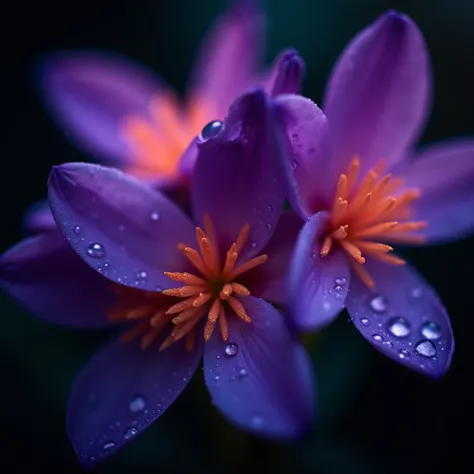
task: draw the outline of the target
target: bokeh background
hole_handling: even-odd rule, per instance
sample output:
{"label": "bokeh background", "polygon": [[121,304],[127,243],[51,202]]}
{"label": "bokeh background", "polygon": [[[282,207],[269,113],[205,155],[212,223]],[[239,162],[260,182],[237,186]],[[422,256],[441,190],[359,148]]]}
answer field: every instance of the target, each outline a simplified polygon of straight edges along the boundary
{"label": "bokeh background", "polygon": [[[438,472],[463,473],[471,471],[474,392],[472,381],[474,356],[474,238],[446,246],[412,251],[407,255],[433,285],[450,311],[457,347],[450,373],[436,383],[395,364],[370,347],[342,314],[337,323],[318,335],[311,348],[319,380],[318,421],[309,437],[291,445],[280,445],[246,437],[227,424],[210,405],[199,373],[187,391],[156,424],[121,453],[91,470],[98,473],[147,472],[179,473],[184,472],[226,473],[243,472],[346,474],[384,473],[425,474]],[[224,0],[49,0],[28,2],[11,1],[2,6],[0,26],[2,51],[0,80],[1,110],[0,253],[22,237],[22,213],[30,204],[45,196],[47,176],[52,165],[67,161],[83,161],[89,158],[69,144],[45,113],[36,91],[33,74],[35,62],[44,54],[59,49],[94,49],[115,51],[128,55],[154,68],[179,91],[184,90],[188,69],[197,45],[208,25],[226,5]],[[390,7],[409,14],[420,25],[431,53],[435,80],[435,99],[432,117],[421,141],[425,142],[474,133],[474,3],[470,0],[391,1],[377,0],[267,0],[268,24],[267,61],[272,59],[282,47],[295,46],[308,62],[304,93],[319,103],[331,66],[350,37]],[[66,397],[75,374],[108,335],[101,332],[78,332],[52,326],[32,318],[0,294],[0,350],[2,377],[0,393],[0,464],[2,472],[37,473],[55,469],[69,473],[82,472],[64,430]]]}

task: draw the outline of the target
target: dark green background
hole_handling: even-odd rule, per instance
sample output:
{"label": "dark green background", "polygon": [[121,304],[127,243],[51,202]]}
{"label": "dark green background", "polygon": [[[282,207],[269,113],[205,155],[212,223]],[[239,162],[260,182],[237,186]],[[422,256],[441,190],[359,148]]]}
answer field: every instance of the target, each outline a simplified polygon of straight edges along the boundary
{"label": "dark green background", "polygon": [[[420,474],[439,472],[462,473],[470,471],[474,390],[471,386],[474,357],[474,305],[473,300],[474,254],[472,238],[449,246],[412,251],[408,255],[437,290],[451,314],[457,347],[451,371],[442,381],[432,382],[384,358],[361,339],[344,314],[334,326],[320,334],[312,348],[319,381],[319,420],[309,438],[290,446],[275,445],[244,436],[225,423],[213,409],[204,390],[200,373],[182,398],[147,432],[121,453],[93,470],[106,473],[139,472],[198,472],[216,473],[253,472],[341,474],[389,473]],[[48,51],[69,48],[92,48],[119,51],[149,64],[179,91],[183,91],[196,43],[225,3],[218,0],[182,0],[48,1],[11,2],[2,6],[1,22],[2,48],[0,81],[2,133],[0,198],[1,216],[0,252],[21,238],[21,216],[26,207],[46,194],[46,178],[52,164],[88,159],[66,141],[44,112],[33,85],[32,70],[35,61]],[[435,106],[423,142],[474,133],[473,99],[474,69],[474,3],[469,0],[364,1],[348,0],[268,0],[268,61],[283,47],[295,46],[307,60],[306,94],[319,103],[329,70],[348,39],[389,7],[410,14],[423,30],[431,53],[435,78]],[[0,467],[7,472],[46,472],[51,469],[69,473],[82,472],[64,430],[65,405],[71,380],[92,353],[106,337],[105,333],[75,332],[47,325],[16,308],[4,295],[0,295],[0,349],[2,376],[0,395]]]}

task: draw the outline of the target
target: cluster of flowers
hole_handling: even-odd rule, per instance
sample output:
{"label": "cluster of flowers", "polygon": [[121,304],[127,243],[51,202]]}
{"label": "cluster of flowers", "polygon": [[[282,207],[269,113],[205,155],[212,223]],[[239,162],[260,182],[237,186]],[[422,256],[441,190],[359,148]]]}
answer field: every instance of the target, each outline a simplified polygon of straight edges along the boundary
{"label": "cluster of flowers", "polygon": [[48,205],[36,207],[26,217],[32,235],[6,252],[0,259],[0,288],[30,312],[50,322],[79,327],[125,326],[124,332],[102,349],[79,375],[71,391],[67,414],[67,430],[81,462],[88,466],[117,451],[159,417],[183,391],[203,358],[204,378],[214,404],[231,423],[255,435],[294,440],[311,425],[315,410],[314,370],[297,334],[326,326],[345,308],[356,328],[376,349],[407,367],[436,378],[447,372],[455,345],[449,319],[433,289],[389,246],[444,242],[466,234],[474,228],[474,139],[457,140],[413,152],[411,148],[427,119],[431,93],[429,61],[422,36],[411,18],[389,11],[355,37],[344,50],[331,75],[321,109],[299,93],[304,73],[304,61],[295,51],[285,50],[265,74],[259,68],[263,15],[249,2],[237,2],[214,26],[202,49],[187,99],[182,103],[170,88],[140,66],[110,54],[64,53],[49,58],[42,67],[42,87],[50,112],[72,140],[108,165],[69,163],[53,167],[48,181]]}

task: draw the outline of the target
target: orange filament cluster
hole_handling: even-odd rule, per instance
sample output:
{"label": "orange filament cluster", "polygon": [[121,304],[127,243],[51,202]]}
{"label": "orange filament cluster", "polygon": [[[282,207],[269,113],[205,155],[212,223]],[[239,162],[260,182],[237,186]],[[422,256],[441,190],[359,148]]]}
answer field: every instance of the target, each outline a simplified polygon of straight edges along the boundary
{"label": "orange filament cluster", "polygon": [[183,283],[183,287],[166,290],[160,293],[150,292],[118,285],[114,286],[118,299],[118,304],[108,310],[109,319],[115,322],[136,322],[135,326],[121,337],[121,342],[130,342],[138,338],[142,349],[146,349],[156,340],[163,329],[171,323],[175,326],[169,335],[161,345],[159,350],[163,350],[184,337],[187,350],[192,350],[195,344],[195,326],[207,315],[207,321],[204,328],[204,340],[209,340],[218,322],[223,341],[228,339],[227,317],[229,308],[246,323],[250,324],[251,320],[239,298],[250,295],[249,290],[235,280],[243,274],[267,261],[267,255],[262,255],[236,265],[239,254],[246,243],[250,226],[245,225],[228,251],[222,263],[211,219],[206,215],[204,221],[204,230],[197,228],[196,235],[199,251],[180,243],[179,249],[198,271],[198,275],[187,273],[165,273],[170,279]]}
{"label": "orange filament cluster", "polygon": [[382,167],[378,166],[368,172],[363,178],[359,180],[360,161],[356,156],[351,162],[346,173],[339,176],[332,208],[329,227],[324,239],[320,254],[323,257],[328,255],[333,245],[337,243],[347,254],[352,267],[356,273],[368,287],[372,288],[376,285],[363,266],[366,256],[389,264],[402,265],[405,261],[390,253],[394,248],[381,242],[416,243],[424,242],[424,237],[417,232],[427,226],[426,222],[408,220],[413,215],[410,206],[420,195],[419,189],[400,189],[403,183],[400,178],[394,178],[389,174],[381,175]]}
{"label": "orange filament cluster", "polygon": [[154,173],[169,177],[175,175],[178,160],[194,137],[198,134],[204,125],[214,118],[212,106],[200,98],[193,99],[183,108],[175,95],[169,92],[158,96],[151,101],[149,108],[149,116],[133,115],[126,117],[121,126],[121,136],[130,148],[130,152],[134,159],[134,166],[128,172],[141,178]]}
{"label": "orange filament cluster", "polygon": [[198,227],[196,231],[196,235],[199,251],[180,243],[179,248],[196,269],[200,275],[185,273],[165,273],[170,279],[184,283],[183,287],[162,291],[163,295],[183,298],[182,301],[172,306],[166,311],[166,315],[173,315],[172,321],[175,326],[170,335],[159,349],[164,349],[190,333],[196,325],[202,318],[207,316],[207,321],[204,328],[204,338],[207,342],[213,333],[215,327],[218,322],[223,342],[228,340],[227,312],[230,308],[240,319],[249,324],[251,320],[239,298],[250,295],[249,289],[234,280],[248,271],[260,265],[268,260],[268,255],[261,255],[238,265],[236,263],[239,255],[246,242],[249,232],[248,223],[242,228],[236,240],[227,252],[223,263],[221,260],[214,229],[210,218],[206,215],[204,219],[204,230]]}

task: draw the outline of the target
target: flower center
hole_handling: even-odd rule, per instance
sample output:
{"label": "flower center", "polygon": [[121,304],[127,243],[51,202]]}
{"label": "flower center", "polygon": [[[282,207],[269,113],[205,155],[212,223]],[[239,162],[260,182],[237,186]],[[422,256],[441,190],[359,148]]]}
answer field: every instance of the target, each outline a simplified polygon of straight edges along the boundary
{"label": "flower center", "polygon": [[191,351],[195,343],[195,327],[203,318],[208,317],[204,329],[204,338],[207,342],[213,334],[216,324],[219,325],[221,337],[225,343],[228,338],[227,318],[230,310],[247,324],[252,321],[239,298],[250,295],[250,291],[236,280],[246,272],[264,263],[269,258],[265,254],[236,265],[239,254],[246,243],[250,226],[245,225],[226,254],[225,261],[221,261],[214,229],[210,218],[206,215],[204,219],[204,230],[196,227],[196,237],[199,251],[180,243],[178,248],[197,270],[197,274],[165,272],[166,277],[184,284],[179,288],[168,289],[158,293],[117,286],[119,304],[108,311],[109,319],[114,321],[127,322],[138,320],[137,325],[121,337],[122,342],[129,342],[141,336],[141,348],[146,349],[157,338],[163,328],[170,323],[174,325],[170,334],[160,346],[160,350],[164,350],[178,340],[185,338],[186,348]]}
{"label": "flower center", "polygon": [[211,105],[201,98],[197,97],[189,102],[183,109],[177,97],[172,93],[167,93],[153,98],[149,105],[148,116],[140,115],[129,115],[123,121],[120,132],[123,139],[130,148],[130,153],[134,159],[134,163],[128,172],[141,178],[153,173],[172,177],[175,173],[179,158],[196,135],[200,132],[201,128],[213,118],[213,109]]}
{"label": "flower center", "polygon": [[356,156],[351,162],[346,173],[339,176],[331,212],[331,218],[320,253],[322,257],[327,256],[335,242],[346,252],[353,269],[368,287],[373,288],[376,284],[363,266],[366,256],[389,264],[402,265],[405,261],[390,253],[394,248],[381,242],[400,243],[420,243],[426,240],[418,231],[426,227],[426,222],[410,220],[412,213],[411,204],[421,195],[418,189],[401,189],[403,183],[400,178],[393,178],[391,174],[381,175],[382,166],[376,166],[359,180],[360,161]]}

